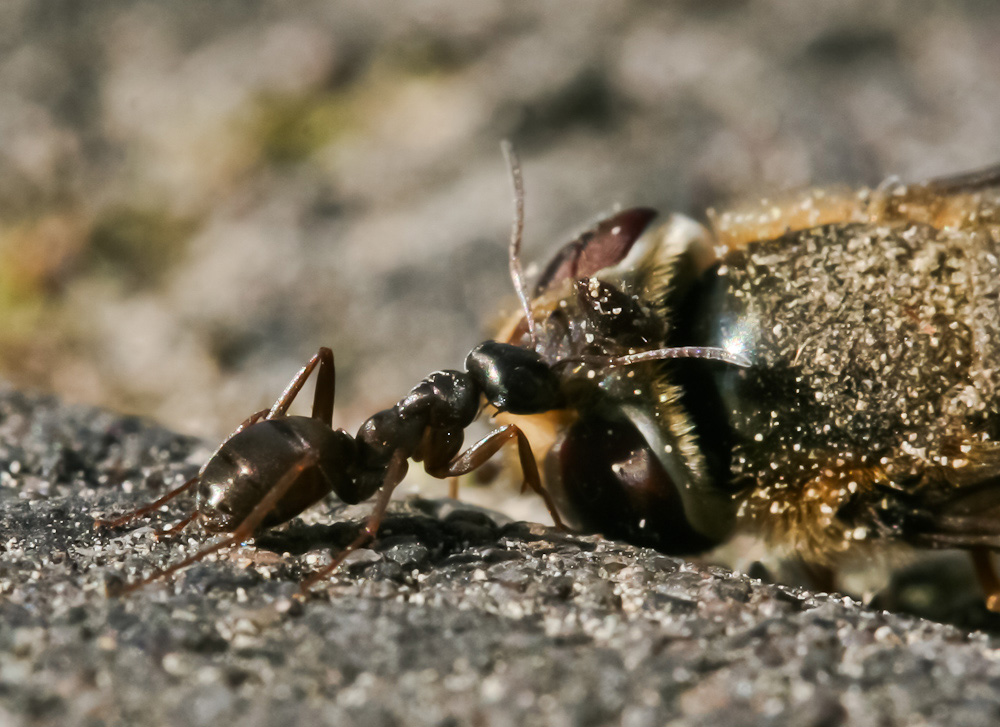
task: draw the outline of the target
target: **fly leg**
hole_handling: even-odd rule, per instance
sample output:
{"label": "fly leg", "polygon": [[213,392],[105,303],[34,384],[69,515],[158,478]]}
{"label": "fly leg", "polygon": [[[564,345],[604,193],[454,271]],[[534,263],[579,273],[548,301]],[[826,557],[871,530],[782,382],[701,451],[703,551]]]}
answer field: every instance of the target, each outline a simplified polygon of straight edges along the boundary
{"label": "fly leg", "polygon": [[973,548],[969,551],[978,581],[983,591],[987,609],[993,612],[1000,612],[1000,582],[993,563],[991,553],[987,548]]}

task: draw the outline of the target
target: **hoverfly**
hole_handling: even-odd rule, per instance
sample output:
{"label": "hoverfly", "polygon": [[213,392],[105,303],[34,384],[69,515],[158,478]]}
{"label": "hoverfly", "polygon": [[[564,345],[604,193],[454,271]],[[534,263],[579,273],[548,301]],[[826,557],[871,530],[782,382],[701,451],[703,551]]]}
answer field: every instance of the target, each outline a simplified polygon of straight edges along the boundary
{"label": "hoverfly", "polygon": [[[563,388],[574,389],[574,406],[525,418],[502,416],[532,433],[549,492],[569,526],[677,554],[701,553],[737,533],[748,533],[821,570],[861,561],[887,543],[918,548],[960,548],[970,552],[989,609],[1000,610],[1000,587],[988,551],[1000,548],[1000,174],[999,167],[910,186],[891,179],[878,188],[852,191],[808,191],[776,203],[766,201],[724,214],[709,213],[707,226],[675,214],[660,226],[651,226],[652,210],[629,210],[613,215],[559,251],[537,282],[530,306],[541,332],[536,347],[547,360],[640,348],[647,337],[664,346],[717,347],[749,358],[749,368],[679,359],[642,367],[564,372]],[[524,319],[512,323],[505,339],[529,347]]]}
{"label": "hoverfly", "polygon": [[[332,352],[320,348],[271,408],[252,415],[226,440],[197,476],[153,503],[103,525],[119,526],[194,488],[199,506],[180,524],[198,520],[209,530],[230,535],[179,563],[127,587],[141,586],[298,514],[332,491],[348,503],[375,497],[373,512],[358,537],[327,566],[302,583],[306,590],[374,536],[410,458],[441,478],[464,474],[482,465],[507,442],[515,442],[526,486],[541,494],[558,527],[596,533],[675,554],[700,553],[741,531],[753,533],[809,562],[832,567],[884,541],[928,548],[965,548],[971,552],[991,608],[1000,607],[1000,587],[987,553],[1000,545],[1000,408],[994,362],[1000,362],[1000,168],[909,186],[890,181],[875,189],[846,192],[811,191],[791,199],[709,216],[707,226],[677,214],[654,226],[655,211],[639,207],[614,213],[560,248],[529,291],[519,263],[523,201],[518,164],[511,160],[516,206],[509,265],[522,310],[499,336],[472,349],[463,370],[430,374],[393,407],[371,416],[355,437],[331,426],[335,380]],[[463,452],[463,434],[486,402],[501,426]],[[317,379],[312,417],[287,416],[289,405],[314,371]]]}

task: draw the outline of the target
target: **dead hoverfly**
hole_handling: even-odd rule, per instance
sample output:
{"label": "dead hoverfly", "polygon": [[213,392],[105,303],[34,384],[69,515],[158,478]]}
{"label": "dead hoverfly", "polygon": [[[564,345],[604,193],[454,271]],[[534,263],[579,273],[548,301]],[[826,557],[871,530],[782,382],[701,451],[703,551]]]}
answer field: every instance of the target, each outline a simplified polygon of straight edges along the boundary
{"label": "dead hoverfly", "polygon": [[540,332],[534,345],[523,319],[512,324],[507,340],[540,352],[546,362],[640,347],[653,338],[661,345],[715,347],[748,357],[750,367],[723,366],[692,360],[662,361],[648,367],[563,372],[562,385],[573,406],[527,417],[501,417],[532,433],[548,491],[569,526],[677,554],[699,553],[742,531],[823,570],[862,560],[887,543],[923,548],[957,548],[969,551],[989,608],[1000,611],[1000,586],[988,553],[1000,548],[1000,318],[1000,171],[1000,167],[909,186],[891,180],[874,190],[806,192],[777,203],[767,202],[709,217],[707,227],[675,214],[661,227],[649,227],[652,210],[630,210],[614,215],[562,249],[539,278],[530,304]]}
{"label": "dead hoverfly", "polygon": [[[1000,583],[993,574],[987,552],[1000,546],[1000,424],[993,361],[1000,361],[1000,275],[1000,168],[908,187],[894,182],[859,192],[808,192],[794,199],[712,216],[707,227],[677,214],[654,227],[655,211],[638,208],[615,213],[563,247],[543,271],[530,293],[522,281],[519,257],[522,197],[518,166],[513,164],[518,213],[511,245],[511,272],[523,309],[503,334],[472,349],[464,370],[432,373],[396,405],[369,418],[354,437],[331,427],[334,381],[332,354],[324,348],[302,369],[273,407],[253,415],[232,434],[196,477],[156,502],[108,524],[121,525],[197,485],[199,505],[189,518],[230,536],[171,567],[130,585],[132,589],[299,514],[331,491],[349,503],[377,497],[363,532],[329,565],[303,583],[305,590],[374,536],[410,457],[435,476],[448,477],[474,470],[510,440],[516,441],[526,485],[542,495],[557,525],[680,554],[701,552],[741,531],[750,531],[810,562],[831,567],[879,543],[895,542],[928,548],[964,548],[971,551],[991,609],[1000,605]],[[462,434],[486,400],[504,425],[463,453]],[[290,402],[318,367],[313,417],[287,417]]]}

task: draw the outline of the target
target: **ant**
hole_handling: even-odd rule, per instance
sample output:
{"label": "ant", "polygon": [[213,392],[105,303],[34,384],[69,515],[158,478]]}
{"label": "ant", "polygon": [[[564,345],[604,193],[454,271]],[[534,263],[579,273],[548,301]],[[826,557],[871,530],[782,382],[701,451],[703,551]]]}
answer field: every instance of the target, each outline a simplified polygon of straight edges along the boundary
{"label": "ant", "polygon": [[[332,425],[335,393],[335,361],[331,349],[322,347],[293,378],[272,406],[252,414],[228,436],[195,477],[153,502],[117,518],[95,521],[95,528],[117,528],[154,511],[181,494],[196,487],[197,508],[165,532],[175,533],[197,520],[209,532],[228,535],[175,564],[120,587],[120,595],[169,576],[219,550],[252,538],[259,530],[286,522],[332,493],[350,505],[375,497],[375,503],[360,533],[331,562],[301,582],[301,596],[342,564],[348,555],[376,537],[393,492],[407,473],[409,459],[420,463],[435,478],[455,478],[477,469],[509,442],[515,441],[525,485],[542,497],[557,529],[567,528],[542,480],[527,437],[516,424],[502,425],[462,452],[464,432],[478,417],[484,401],[501,413],[531,414],[571,407],[562,388],[562,369],[579,364],[609,368],[652,360],[682,357],[712,359],[747,367],[744,357],[711,347],[669,347],[620,356],[571,356],[550,364],[539,352],[538,333],[521,268],[520,255],[524,215],[524,196],[520,165],[509,141],[503,147],[514,191],[515,213],[509,248],[509,271],[525,317],[531,348],[490,340],[475,346],[465,360],[465,371],[448,370],[431,373],[392,407],[369,417],[354,437]],[[314,371],[316,380],[311,416],[290,416],[286,412]]]}

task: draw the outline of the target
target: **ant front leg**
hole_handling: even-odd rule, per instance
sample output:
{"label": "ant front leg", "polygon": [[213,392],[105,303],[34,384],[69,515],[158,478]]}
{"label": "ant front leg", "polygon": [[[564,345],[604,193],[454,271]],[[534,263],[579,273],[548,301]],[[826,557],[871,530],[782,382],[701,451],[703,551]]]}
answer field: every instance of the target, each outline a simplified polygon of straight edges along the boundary
{"label": "ant front leg", "polygon": [[517,441],[518,453],[524,479],[524,484],[538,494],[543,500],[557,528],[561,530],[567,530],[549,494],[542,484],[535,458],[527,438],[515,424],[509,424],[496,429],[478,442],[443,466],[434,466],[427,462],[425,469],[433,476],[442,479],[464,475],[478,468],[491,458],[502,446],[513,439]]}

